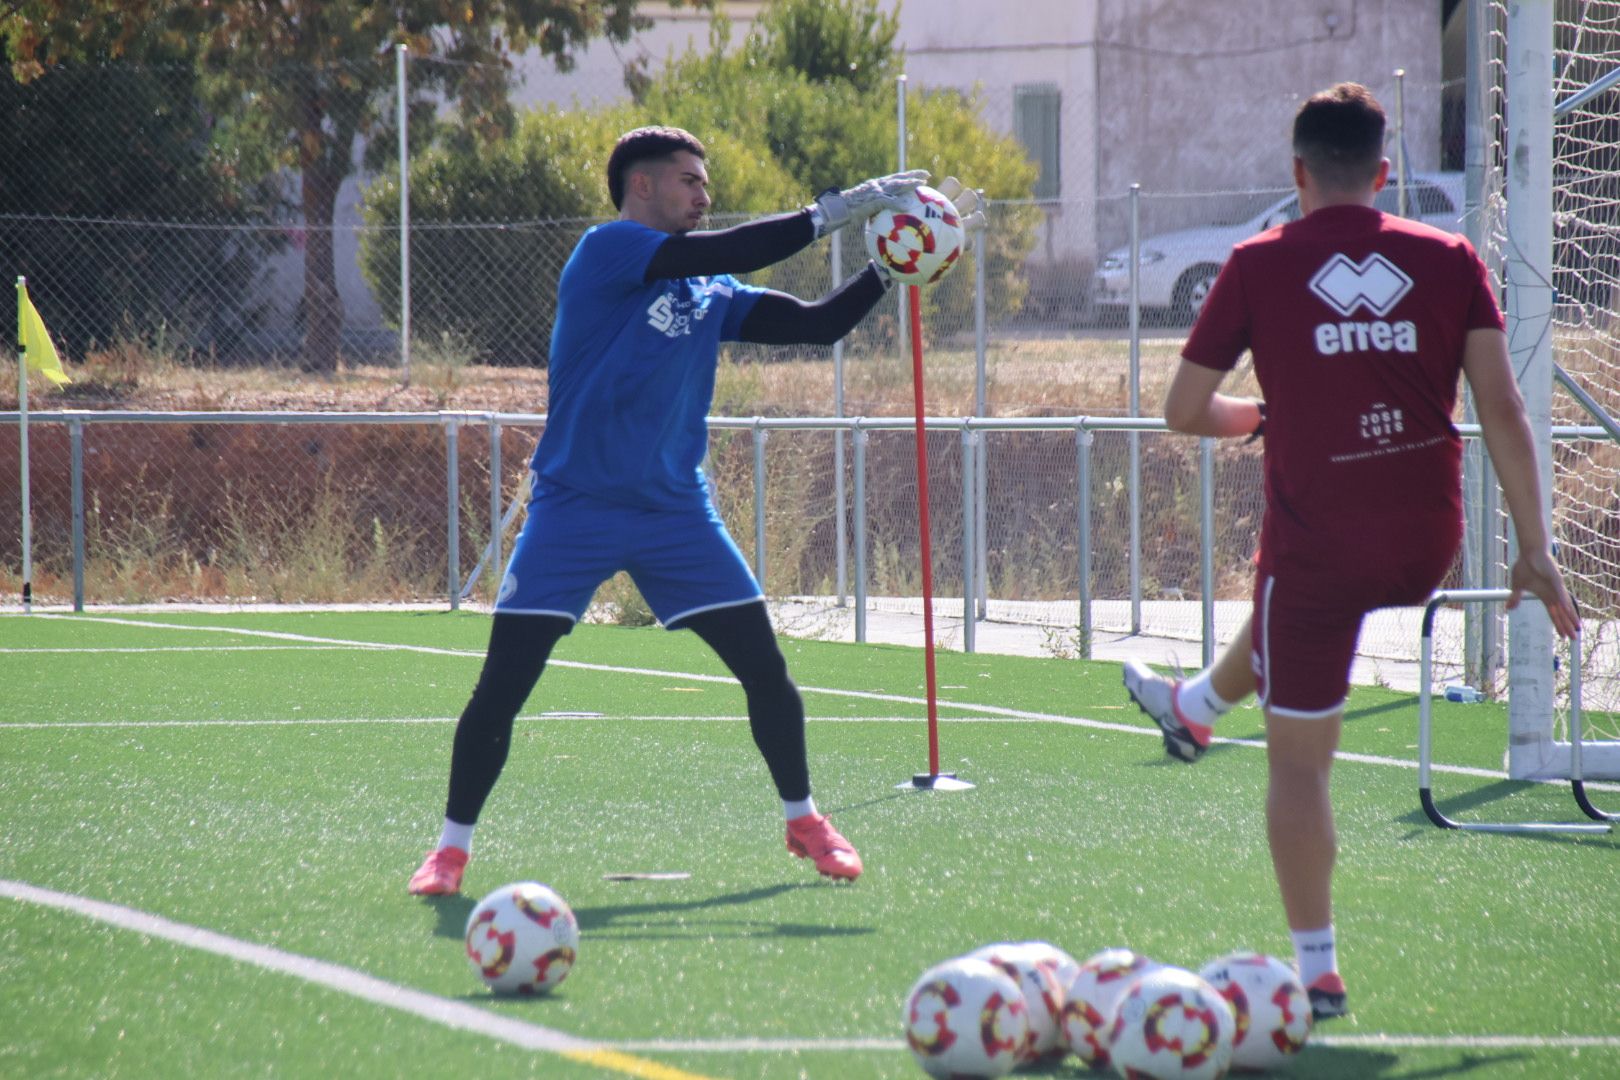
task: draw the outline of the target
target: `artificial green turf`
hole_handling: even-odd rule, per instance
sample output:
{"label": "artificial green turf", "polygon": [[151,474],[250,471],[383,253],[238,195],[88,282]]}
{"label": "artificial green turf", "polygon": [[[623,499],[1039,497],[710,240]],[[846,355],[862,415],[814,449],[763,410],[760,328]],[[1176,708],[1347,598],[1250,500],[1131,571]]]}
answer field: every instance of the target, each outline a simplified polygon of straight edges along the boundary
{"label": "artificial green turf", "polygon": [[[813,721],[809,736],[817,799],[862,851],[867,872],[855,886],[831,886],[782,849],[780,809],[749,737],[739,688],[680,676],[725,674],[692,635],[583,626],[566,640],[518,725],[509,764],[481,825],[464,897],[427,901],[406,896],[402,884],[438,831],[453,720],[477,675],[488,620],[476,615],[284,613],[132,616],[135,620],[418,646],[429,651],[233,648],[298,642],[193,629],[146,629],[102,619],[0,619],[0,649],[165,648],[163,652],[0,652],[0,678],[12,704],[0,726],[0,798],[8,810],[0,877],[122,904],[593,1039],[887,1039],[895,1050],[642,1054],[704,1076],[920,1076],[900,1044],[899,1009],[910,983],[930,964],[994,940],[1045,938],[1079,957],[1118,944],[1191,968],[1237,947],[1290,955],[1263,837],[1264,753],[1252,746],[1217,746],[1196,769],[1167,761],[1136,710],[1124,708],[1117,665],[944,653],[939,658],[942,763],[979,785],[971,793],[899,792],[895,786],[926,765],[926,727],[917,705],[820,693],[819,688],[920,696],[921,654],[906,648],[783,642]],[[1341,845],[1337,924],[1355,1015],[1327,1035],[1620,1035],[1620,931],[1605,912],[1619,882],[1614,840],[1441,833],[1418,812],[1413,769],[1346,761],[1335,772]],[[268,972],[18,902],[0,902],[0,1075],[397,1075],[426,1060],[494,1075],[612,1075],[435,1025]],[[509,880],[546,880],[571,902],[583,928],[580,962],[556,996],[536,1002],[489,1002],[460,955],[461,928],[477,896]],[[1435,1048],[1313,1044],[1293,1071],[1310,1076],[1599,1076],[1620,1074],[1619,1049]],[[1442,806],[1459,817],[1572,817],[1567,790],[1436,773]],[[1412,696],[1367,689],[1352,696],[1345,749],[1413,761],[1416,711]],[[1496,705],[1436,707],[1438,758],[1487,768],[1500,762],[1504,723]],[[990,706],[1133,725],[1132,733],[1027,720],[955,720]],[[608,882],[607,872],[689,871],[683,881]],[[1258,712],[1232,714],[1222,734],[1258,735]],[[655,669],[654,675],[571,666]]]}

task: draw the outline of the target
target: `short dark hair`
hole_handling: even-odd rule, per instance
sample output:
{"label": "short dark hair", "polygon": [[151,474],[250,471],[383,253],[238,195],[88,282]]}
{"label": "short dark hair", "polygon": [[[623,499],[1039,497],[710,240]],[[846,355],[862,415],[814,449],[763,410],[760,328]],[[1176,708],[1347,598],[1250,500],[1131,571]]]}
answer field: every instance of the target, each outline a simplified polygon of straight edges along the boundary
{"label": "short dark hair", "polygon": [[1293,151],[1319,184],[1333,191],[1353,190],[1371,182],[1377,174],[1383,155],[1386,115],[1381,105],[1365,86],[1345,81],[1313,95],[1298,109],[1293,126]]}
{"label": "short dark hair", "polygon": [[610,197],[615,209],[622,209],[625,187],[625,176],[634,166],[644,161],[667,158],[680,151],[688,151],[702,160],[705,156],[705,147],[695,136],[680,128],[668,126],[646,126],[627,132],[618,139],[607,164],[607,176]]}

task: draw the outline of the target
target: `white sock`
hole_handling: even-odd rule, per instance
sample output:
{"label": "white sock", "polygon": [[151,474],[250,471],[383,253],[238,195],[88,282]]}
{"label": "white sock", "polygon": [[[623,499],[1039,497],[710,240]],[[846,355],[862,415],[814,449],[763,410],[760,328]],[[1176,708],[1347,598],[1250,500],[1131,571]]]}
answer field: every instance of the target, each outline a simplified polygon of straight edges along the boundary
{"label": "white sock", "polygon": [[1335,930],[1331,923],[1327,927],[1314,930],[1290,931],[1302,983],[1308,988],[1321,975],[1337,972]]}
{"label": "white sock", "polygon": [[813,797],[808,797],[802,800],[784,800],[783,803],[786,819],[790,820],[807,815],[813,815],[817,813]]}
{"label": "white sock", "polygon": [[455,847],[470,853],[472,844],[472,837],[475,826],[470,824],[459,824],[445,817],[438,848]]}
{"label": "white sock", "polygon": [[1227,702],[1214,691],[1212,683],[1212,669],[1208,669],[1181,683],[1177,691],[1176,705],[1187,720],[1212,728],[1220,716],[1234,707],[1234,703]]}

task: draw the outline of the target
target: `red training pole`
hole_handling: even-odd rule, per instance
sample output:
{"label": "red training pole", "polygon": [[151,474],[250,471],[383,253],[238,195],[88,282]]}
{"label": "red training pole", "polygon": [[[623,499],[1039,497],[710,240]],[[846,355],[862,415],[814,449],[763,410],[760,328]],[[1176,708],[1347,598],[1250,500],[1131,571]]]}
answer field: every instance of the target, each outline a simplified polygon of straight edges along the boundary
{"label": "red training pole", "polygon": [[909,285],[909,317],[914,375],[915,436],[917,464],[920,548],[922,575],[926,686],[929,750],[929,777],[936,777],[940,774],[935,657],[932,611],[932,590],[931,539],[925,423],[922,331],[920,307],[920,287]]}

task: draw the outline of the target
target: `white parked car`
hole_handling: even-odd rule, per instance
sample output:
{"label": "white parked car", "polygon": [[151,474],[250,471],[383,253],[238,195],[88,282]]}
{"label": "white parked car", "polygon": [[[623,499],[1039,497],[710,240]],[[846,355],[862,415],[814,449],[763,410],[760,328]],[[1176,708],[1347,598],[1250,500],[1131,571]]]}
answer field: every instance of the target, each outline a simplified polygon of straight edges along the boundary
{"label": "white parked car", "polygon": [[[1218,272],[1236,243],[1300,216],[1297,193],[1269,200],[1260,210],[1240,219],[1153,235],[1140,241],[1139,291],[1141,307],[1165,312],[1181,322],[1190,323],[1198,312]],[[1407,186],[1408,216],[1452,232],[1461,231],[1464,200],[1463,173],[1412,174]],[[1114,323],[1129,306],[1129,245],[1107,252],[1094,275],[1092,297],[1095,315]],[[1393,181],[1377,196],[1376,207],[1389,213],[1398,211],[1398,193]]]}

